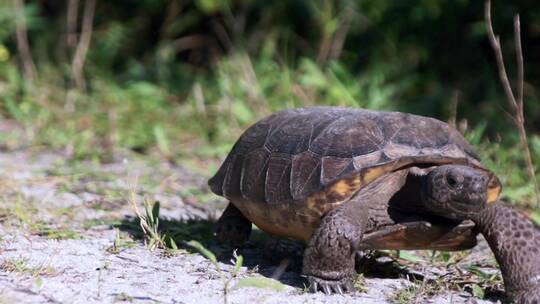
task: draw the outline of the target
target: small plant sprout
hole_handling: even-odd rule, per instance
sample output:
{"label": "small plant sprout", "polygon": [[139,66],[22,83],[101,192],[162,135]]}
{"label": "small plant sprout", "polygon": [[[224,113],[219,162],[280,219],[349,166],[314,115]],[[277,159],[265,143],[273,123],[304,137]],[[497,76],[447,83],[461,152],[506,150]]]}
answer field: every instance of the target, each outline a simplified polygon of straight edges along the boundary
{"label": "small plant sprout", "polygon": [[158,248],[178,250],[178,246],[172,237],[168,234],[161,231],[159,227],[159,222],[160,204],[157,200],[154,204],[146,197],[143,198],[143,203],[146,214],[142,214],[137,205],[135,191],[132,187],[130,191],[127,199],[139,219],[139,223],[145,237],[146,246],[151,250]]}
{"label": "small plant sprout", "polygon": [[355,278],[353,284],[354,282],[354,288],[359,292],[363,293],[367,291],[367,288],[365,278],[363,274],[361,273],[359,273]]}
{"label": "small plant sprout", "polygon": [[238,255],[236,250],[234,250],[233,255],[231,262],[234,266],[231,273],[227,276],[225,272],[222,270],[216,257],[212,252],[203,246],[199,241],[192,240],[186,243],[186,244],[194,248],[205,257],[213,264],[221,279],[223,283],[223,303],[226,304],[228,303],[228,295],[230,292],[230,285],[232,281],[236,278],[243,264],[243,255]]}
{"label": "small plant sprout", "polygon": [[29,259],[24,257],[17,257],[19,258],[8,259],[4,259],[0,264],[0,270],[10,273],[15,273],[21,275],[28,275],[34,278],[37,278],[41,276],[54,276],[59,273],[51,266],[50,267],[50,262],[45,262],[37,266],[33,266],[29,264]]}
{"label": "small plant sprout", "polygon": [[115,228],[115,238],[112,245],[108,247],[106,251],[113,254],[117,254],[121,252],[122,250],[126,248],[130,248],[134,246],[134,242],[130,240],[126,240],[118,228]]}

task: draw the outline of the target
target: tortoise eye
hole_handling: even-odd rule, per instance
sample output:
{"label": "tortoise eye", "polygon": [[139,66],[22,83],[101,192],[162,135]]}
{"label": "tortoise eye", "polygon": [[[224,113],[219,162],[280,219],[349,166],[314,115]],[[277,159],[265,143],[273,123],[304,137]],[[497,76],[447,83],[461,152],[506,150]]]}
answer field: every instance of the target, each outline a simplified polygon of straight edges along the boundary
{"label": "tortoise eye", "polygon": [[456,187],[458,183],[457,179],[453,176],[451,175],[447,175],[446,177],[446,181],[449,186],[454,188],[455,187]]}

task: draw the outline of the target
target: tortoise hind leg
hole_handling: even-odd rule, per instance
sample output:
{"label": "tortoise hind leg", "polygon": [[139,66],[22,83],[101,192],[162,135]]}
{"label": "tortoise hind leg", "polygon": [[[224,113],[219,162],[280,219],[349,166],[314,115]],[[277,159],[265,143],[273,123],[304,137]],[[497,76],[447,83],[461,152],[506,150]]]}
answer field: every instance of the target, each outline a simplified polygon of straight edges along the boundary
{"label": "tortoise hind leg", "polygon": [[311,291],[315,292],[319,289],[328,294],[333,292],[341,293],[353,290],[353,279],[355,275],[355,253],[359,249],[364,233],[370,230],[377,220],[372,211],[383,206],[387,206],[389,199],[403,186],[406,176],[406,170],[385,175],[364,187],[349,201],[334,209],[324,216],[319,226],[313,234],[304,253],[302,273],[307,276]]}
{"label": "tortoise hind leg", "polygon": [[239,247],[246,243],[249,238],[252,228],[252,223],[230,202],[227,207],[219,219],[216,225],[216,236],[218,241],[231,245],[235,247]]}

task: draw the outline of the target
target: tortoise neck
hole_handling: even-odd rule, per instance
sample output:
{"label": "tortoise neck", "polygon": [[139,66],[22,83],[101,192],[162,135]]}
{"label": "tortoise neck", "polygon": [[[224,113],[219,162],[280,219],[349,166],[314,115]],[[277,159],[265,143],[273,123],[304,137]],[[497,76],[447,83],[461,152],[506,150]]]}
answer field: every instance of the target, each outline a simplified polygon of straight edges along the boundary
{"label": "tortoise neck", "polygon": [[428,214],[431,212],[425,207],[429,204],[423,203],[423,195],[422,195],[424,191],[423,187],[426,176],[422,175],[415,174],[408,172],[405,182],[404,186],[391,198],[390,203],[390,207],[397,210],[401,212],[407,212],[417,214]]}
{"label": "tortoise neck", "polygon": [[478,227],[490,246],[500,267],[507,292],[513,300],[524,294],[537,293],[536,295],[540,295],[540,229],[533,224],[527,217],[515,210],[506,206],[499,201],[488,206],[477,217],[472,219]]}

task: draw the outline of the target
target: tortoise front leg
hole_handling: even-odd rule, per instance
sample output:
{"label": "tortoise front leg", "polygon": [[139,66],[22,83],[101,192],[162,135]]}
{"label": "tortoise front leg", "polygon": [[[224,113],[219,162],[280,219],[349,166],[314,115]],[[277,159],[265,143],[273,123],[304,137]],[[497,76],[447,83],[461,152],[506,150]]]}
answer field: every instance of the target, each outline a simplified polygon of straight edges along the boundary
{"label": "tortoise front leg", "polygon": [[231,202],[229,204],[219,219],[216,225],[216,236],[218,241],[231,245],[235,247],[239,247],[246,243],[249,238],[252,228],[252,224]]}
{"label": "tortoise front leg", "polygon": [[353,290],[353,280],[355,273],[355,267],[354,256],[359,247],[365,232],[376,228],[377,220],[374,210],[379,209],[383,206],[388,206],[388,202],[392,195],[402,187],[406,179],[407,171],[405,170],[382,176],[362,189],[352,199],[333,210],[323,217],[319,226],[313,234],[304,253],[303,266],[303,274],[307,276],[311,291],[315,292],[319,289],[328,294],[334,292],[341,293]]}
{"label": "tortoise front leg", "polygon": [[310,286],[311,292],[316,292],[320,289],[327,294],[335,292],[338,293],[353,291],[353,282],[355,271],[354,257],[357,247],[360,242],[367,223],[366,217],[359,219],[353,219],[345,211],[350,208],[338,208],[333,210],[323,218],[321,223],[312,236],[304,253],[303,266],[303,274],[307,276]]}

